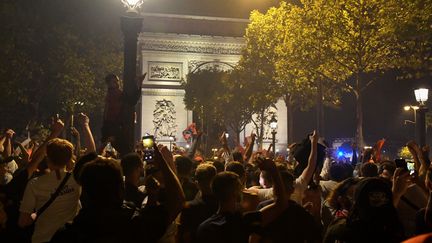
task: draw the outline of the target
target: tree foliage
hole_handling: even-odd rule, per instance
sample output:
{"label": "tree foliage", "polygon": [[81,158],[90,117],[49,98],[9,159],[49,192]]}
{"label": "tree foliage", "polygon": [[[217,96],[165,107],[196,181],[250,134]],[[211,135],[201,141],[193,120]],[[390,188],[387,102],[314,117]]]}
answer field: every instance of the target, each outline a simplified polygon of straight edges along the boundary
{"label": "tree foliage", "polygon": [[[324,61],[323,54],[316,49],[321,43],[306,21],[305,13],[302,8],[282,2],[279,7],[270,8],[265,14],[255,11],[251,13],[250,22],[246,31],[246,47],[239,63],[240,69],[244,74],[245,85],[255,87],[256,91],[255,95],[251,98],[254,104],[253,109],[262,122],[255,122],[258,144],[262,141],[267,112],[264,111],[274,104],[283,97],[287,106],[288,118],[292,121],[293,110],[301,109],[305,110],[311,108],[317,101],[332,105],[339,104],[340,88],[335,82],[327,82],[322,93],[318,93],[318,84],[324,79],[318,74]],[[322,96],[318,99],[318,94]]]}
{"label": "tree foliage", "polygon": [[[344,91],[352,93],[356,99],[357,144],[363,144],[363,114],[362,101],[365,90],[386,71],[397,69],[412,70],[424,74],[431,70],[431,1],[411,0],[407,1],[385,0],[303,0],[299,6],[282,2],[279,7],[269,9],[265,14],[253,12],[250,18],[251,22],[248,27],[245,37],[247,42],[245,53],[240,63],[244,71],[252,76],[251,80],[257,80],[278,92],[270,92],[264,89],[265,94],[272,96],[273,101],[285,94],[285,101],[303,108],[311,107],[317,101],[322,101],[328,105],[336,105],[340,103],[340,94]],[[318,84],[322,84],[321,97],[314,99],[318,91]],[[264,100],[256,103],[268,105]],[[250,85],[258,85],[252,81]]]}
{"label": "tree foliage", "polygon": [[251,109],[249,98],[251,94],[251,90],[246,90],[239,78],[238,70],[226,71],[222,71],[214,68],[198,70],[197,72],[188,74],[187,79],[183,84],[185,91],[184,102],[187,109],[191,110],[200,117],[199,122],[203,121],[203,127],[212,126],[217,127],[209,130],[229,129],[236,133],[236,138],[238,142],[240,133],[250,121],[253,113]]}
{"label": "tree foliage", "polygon": [[[105,93],[104,76],[110,72],[119,73],[122,67],[122,52],[121,35],[118,24],[118,17],[109,14],[112,9],[108,9],[105,2],[100,0],[88,2],[83,0],[69,1],[16,0],[18,1],[4,1],[0,4],[1,22],[0,30],[3,34],[0,38],[2,49],[0,49],[0,86],[3,103],[0,107],[0,113],[3,118],[0,126],[10,126],[21,129],[31,120],[35,122],[43,122],[56,113],[64,114],[73,109],[73,104],[77,101],[85,102],[81,110],[90,114],[93,118],[100,118],[102,114]],[[104,16],[101,11],[107,10]]]}
{"label": "tree foliage", "polygon": [[400,54],[402,58],[398,59],[399,63],[399,66],[403,66],[404,78],[413,80],[413,79],[429,81],[432,76],[432,0],[407,0],[398,2],[399,8],[398,14],[402,20],[395,24],[395,28],[399,42],[403,43]]}

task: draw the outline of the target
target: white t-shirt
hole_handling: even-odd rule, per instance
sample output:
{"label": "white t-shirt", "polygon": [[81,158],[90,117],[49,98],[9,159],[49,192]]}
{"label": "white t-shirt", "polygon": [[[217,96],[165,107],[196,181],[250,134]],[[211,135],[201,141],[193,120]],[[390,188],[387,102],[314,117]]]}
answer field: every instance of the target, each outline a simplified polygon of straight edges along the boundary
{"label": "white t-shirt", "polygon": [[308,187],[308,183],[301,174],[299,177],[295,179],[294,184],[294,192],[291,196],[291,200],[292,200],[299,204],[299,205],[303,205],[302,201],[304,192],[307,188]]}
{"label": "white t-shirt", "polygon": [[[294,192],[291,196],[291,199],[301,205],[302,205],[302,200],[304,191],[306,190],[308,185],[307,183],[301,175],[300,177],[296,178],[293,185],[294,187]],[[273,188],[267,188],[263,189],[258,189],[257,195],[258,194],[259,201],[264,201],[269,199],[273,199]]]}
{"label": "white t-shirt", "polygon": [[[62,227],[65,223],[72,220],[78,212],[79,207],[80,187],[71,175],[58,196],[36,221],[34,233],[32,237],[32,243],[48,242],[58,229]],[[40,177],[35,178],[29,181],[26,187],[20,208],[20,212],[27,213],[33,213],[43,206],[49,199],[56,190],[67,173],[63,171],[61,173],[61,179],[57,179],[55,171],[53,171]]]}

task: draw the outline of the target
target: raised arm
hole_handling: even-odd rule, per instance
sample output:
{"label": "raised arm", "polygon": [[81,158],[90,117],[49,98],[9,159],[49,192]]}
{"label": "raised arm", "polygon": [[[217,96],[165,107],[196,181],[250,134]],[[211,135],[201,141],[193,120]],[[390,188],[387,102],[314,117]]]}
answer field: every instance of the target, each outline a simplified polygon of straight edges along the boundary
{"label": "raised arm", "polygon": [[393,199],[393,203],[395,207],[397,207],[402,197],[406,192],[410,183],[411,183],[410,178],[409,172],[401,168],[397,168],[394,173],[393,178],[392,189]]}
{"label": "raised arm", "polygon": [[417,148],[419,148],[415,141],[411,140],[406,145],[413,158],[414,163],[416,172],[417,171],[419,171],[421,166],[421,163],[419,159],[419,154],[417,153],[419,149]]}
{"label": "raised arm", "polygon": [[71,133],[75,141],[74,148],[75,149],[74,153],[77,158],[80,158],[81,156],[81,147],[80,134],[78,130],[74,127],[71,127]]}
{"label": "raised arm", "polygon": [[427,203],[425,212],[424,219],[428,228],[431,228],[432,226],[432,168],[430,167],[429,166],[427,173],[425,181],[426,187],[428,188],[429,192],[428,202]]}
{"label": "raised arm", "polygon": [[255,141],[256,136],[253,132],[250,137],[250,140],[248,144],[247,145],[245,152],[245,160],[243,160],[247,163],[251,157],[253,152],[253,149]]}
{"label": "raised arm", "polygon": [[284,210],[288,207],[288,201],[289,199],[285,187],[283,183],[280,175],[273,160],[269,159],[263,159],[259,158],[257,161],[259,168],[269,173],[273,181],[273,190],[274,194],[275,202],[265,207],[260,210],[262,214],[262,226],[265,226],[272,222],[279,217]]}
{"label": "raised arm", "polygon": [[353,143],[351,147],[352,147],[352,151],[353,153],[351,163],[352,167],[355,168],[356,164],[357,166],[358,160],[356,148],[356,145]]}
{"label": "raised arm", "polygon": [[12,154],[12,137],[13,137],[15,133],[12,129],[8,129],[5,133],[5,140],[3,144],[4,148],[3,152],[2,154],[4,158],[10,157]]}
{"label": "raised arm", "polygon": [[230,148],[229,148],[226,136],[226,132],[225,131],[221,134],[220,138],[220,142],[224,150],[224,152],[228,154],[229,156],[231,153]]}
{"label": "raised arm", "polygon": [[195,155],[196,151],[200,144],[201,140],[202,133],[203,132],[199,131],[194,139],[191,147],[187,154],[187,157],[191,159],[193,159]]}
{"label": "raised arm", "polygon": [[166,208],[168,215],[168,223],[171,223],[178,215],[181,211],[183,207],[185,201],[185,197],[181,186],[179,181],[177,177],[173,171],[170,167],[165,157],[172,156],[171,152],[170,152],[166,146],[162,146],[159,150],[155,143],[154,149],[155,151],[155,162],[158,166],[163,176],[166,193]]}
{"label": "raised arm", "polygon": [[142,84],[145,78],[147,73],[142,74],[144,75],[138,76],[136,78],[136,86],[132,89],[134,90],[128,90],[128,92],[127,93],[123,93],[123,97],[124,101],[133,106],[137,104],[138,101],[141,96]]}
{"label": "raised arm", "polygon": [[308,183],[310,182],[315,171],[317,160],[317,149],[318,135],[316,131],[314,131],[312,135],[309,137],[311,144],[311,149],[308,161],[308,165],[307,166],[304,170],[300,176]]}
{"label": "raised arm", "polygon": [[59,119],[52,124],[52,125],[50,134],[38,149],[32,154],[31,159],[27,167],[28,174],[29,178],[36,170],[40,162],[42,161],[46,154],[46,146],[49,140],[56,138],[60,135],[64,127],[64,123]]}
{"label": "raised arm", "polygon": [[84,141],[84,145],[87,149],[87,153],[96,152],[96,147],[95,143],[90,126],[89,124],[90,120],[88,116],[83,113],[79,113],[81,114],[78,114],[78,122],[80,126],[81,126],[83,130],[82,135]]}
{"label": "raised arm", "polygon": [[18,146],[20,148],[21,152],[20,157],[22,158],[18,161],[17,162],[19,167],[22,168],[28,165],[30,156],[28,152],[22,144],[18,142],[16,142],[16,146]]}

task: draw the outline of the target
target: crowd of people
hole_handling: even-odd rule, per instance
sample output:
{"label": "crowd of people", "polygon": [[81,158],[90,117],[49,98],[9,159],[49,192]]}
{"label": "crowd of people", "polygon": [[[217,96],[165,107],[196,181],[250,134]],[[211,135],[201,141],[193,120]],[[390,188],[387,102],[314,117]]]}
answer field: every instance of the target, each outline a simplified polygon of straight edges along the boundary
{"label": "crowd of people", "polygon": [[407,145],[413,158],[414,170],[408,170],[405,161],[391,160],[379,154],[379,148],[359,150],[353,145],[353,158],[349,161],[340,161],[330,153],[315,131],[304,141],[290,146],[290,153],[287,157],[271,153],[268,149],[256,150],[254,134],[247,138],[245,147],[229,148],[225,132],[220,138],[220,150],[208,158],[199,150],[202,133],[194,133],[192,145],[189,150],[174,146],[171,150],[165,146],[153,144],[153,160],[144,161],[143,144],[138,142],[134,152],[127,154],[119,154],[109,141],[97,148],[91,131],[89,118],[81,112],[76,119],[73,142],[61,138],[65,125],[59,118],[52,122],[50,133],[44,141],[38,144],[30,141],[23,143],[14,142],[15,132],[8,128],[0,138],[0,242],[141,242],[180,243],[305,242],[428,242],[432,228],[432,169],[429,157],[429,146],[421,147],[411,141]]}

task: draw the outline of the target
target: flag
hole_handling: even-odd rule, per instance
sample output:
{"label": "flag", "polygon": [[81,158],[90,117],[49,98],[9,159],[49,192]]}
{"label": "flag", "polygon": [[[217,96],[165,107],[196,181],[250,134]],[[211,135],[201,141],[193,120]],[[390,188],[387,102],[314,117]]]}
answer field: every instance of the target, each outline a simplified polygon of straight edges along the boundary
{"label": "flag", "polygon": [[383,146],[385,142],[385,139],[382,139],[378,140],[376,144],[375,144],[373,148],[374,148],[374,152],[375,162],[380,162],[381,160],[381,153]]}
{"label": "flag", "polygon": [[196,128],[196,124],[194,123],[190,124],[182,133],[183,137],[186,141],[186,142],[191,143],[192,141],[193,136],[197,134]]}

